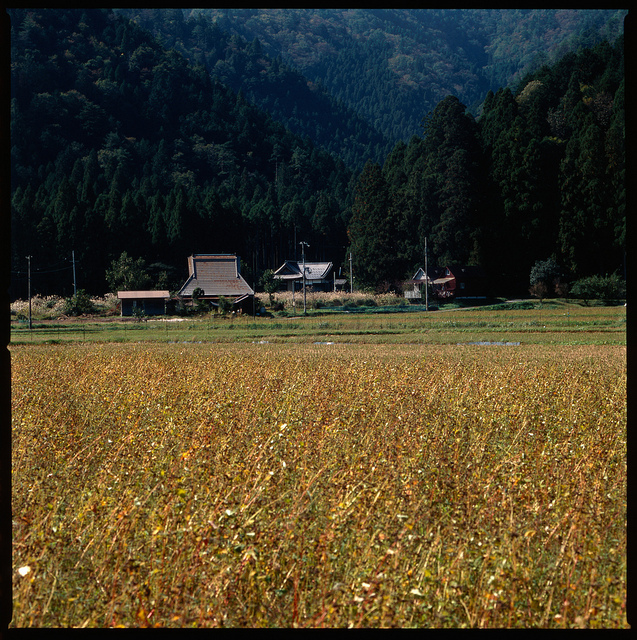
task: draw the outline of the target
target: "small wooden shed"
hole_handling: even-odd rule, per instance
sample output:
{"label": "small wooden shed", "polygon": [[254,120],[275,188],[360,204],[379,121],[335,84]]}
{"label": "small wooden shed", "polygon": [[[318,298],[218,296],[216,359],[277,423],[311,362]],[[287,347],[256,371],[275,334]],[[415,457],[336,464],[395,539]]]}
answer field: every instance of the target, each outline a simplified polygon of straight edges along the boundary
{"label": "small wooden shed", "polygon": [[166,304],[170,297],[169,291],[158,290],[156,291],[118,291],[118,298],[121,302],[121,316],[132,316],[138,310],[149,316],[166,315]]}

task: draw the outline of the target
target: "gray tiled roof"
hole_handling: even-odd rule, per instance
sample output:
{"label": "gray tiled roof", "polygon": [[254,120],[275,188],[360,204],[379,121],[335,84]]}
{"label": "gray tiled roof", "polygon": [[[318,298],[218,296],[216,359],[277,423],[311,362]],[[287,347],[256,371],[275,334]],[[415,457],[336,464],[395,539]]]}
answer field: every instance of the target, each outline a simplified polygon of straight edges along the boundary
{"label": "gray tiled roof", "polygon": [[180,296],[192,296],[193,291],[197,288],[202,288],[206,297],[215,297],[219,296],[236,297],[255,294],[253,290],[247,283],[240,274],[240,266],[239,257],[232,255],[222,255],[196,254],[188,258],[190,276],[179,292]]}
{"label": "gray tiled roof", "polygon": [[[283,280],[298,279],[302,279],[303,262],[291,261],[287,260],[275,273],[275,277]],[[332,267],[332,262],[305,262],[306,276],[306,280],[323,280],[327,277]]]}

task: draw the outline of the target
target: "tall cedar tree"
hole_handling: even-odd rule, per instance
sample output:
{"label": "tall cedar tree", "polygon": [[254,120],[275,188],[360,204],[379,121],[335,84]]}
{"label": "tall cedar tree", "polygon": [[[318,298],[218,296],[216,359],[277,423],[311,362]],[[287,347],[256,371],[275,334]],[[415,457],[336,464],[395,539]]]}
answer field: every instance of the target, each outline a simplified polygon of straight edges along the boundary
{"label": "tall cedar tree", "polygon": [[390,214],[388,185],[378,164],[368,161],[362,171],[357,185],[352,212],[352,216],[348,230],[355,283],[367,287],[381,287],[386,284],[392,284],[397,277],[395,265],[396,245],[398,239],[396,235],[396,222]]}
{"label": "tall cedar tree", "polygon": [[484,202],[482,171],[484,165],[477,135],[478,131],[474,118],[466,113],[466,107],[454,96],[447,96],[424,121],[425,151],[428,157],[424,178],[429,184],[427,197],[431,199],[436,207],[439,218],[432,231],[432,250],[440,265],[456,263],[478,264],[480,260],[480,249],[479,244]]}

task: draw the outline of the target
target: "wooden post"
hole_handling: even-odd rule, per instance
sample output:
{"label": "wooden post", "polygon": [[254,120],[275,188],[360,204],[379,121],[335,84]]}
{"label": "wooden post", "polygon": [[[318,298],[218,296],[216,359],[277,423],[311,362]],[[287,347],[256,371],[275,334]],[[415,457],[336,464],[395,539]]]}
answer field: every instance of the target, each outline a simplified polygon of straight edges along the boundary
{"label": "wooden post", "polygon": [[427,252],[427,238],[425,238],[425,289],[426,297],[425,295],[426,301],[426,311],[428,311],[428,275]]}
{"label": "wooden post", "polygon": [[302,247],[303,271],[303,286],[304,308],[304,315],[306,315],[306,276],[305,269],[306,269],[305,262],[305,247],[310,245],[303,241],[299,243]]}
{"label": "wooden post", "polygon": [[28,324],[30,331],[32,328],[32,313],[31,290],[31,255],[27,256],[28,264],[28,289],[29,311],[29,317]]}

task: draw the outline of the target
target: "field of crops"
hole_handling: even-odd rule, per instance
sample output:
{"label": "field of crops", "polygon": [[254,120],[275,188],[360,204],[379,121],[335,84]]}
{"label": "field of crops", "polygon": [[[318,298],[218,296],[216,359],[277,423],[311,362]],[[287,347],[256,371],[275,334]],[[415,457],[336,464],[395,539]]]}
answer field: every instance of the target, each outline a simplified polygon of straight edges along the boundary
{"label": "field of crops", "polygon": [[626,308],[622,306],[588,306],[554,301],[548,304],[528,302],[425,313],[413,310],[409,305],[400,307],[361,307],[357,310],[336,312],[329,309],[311,311],[307,316],[253,317],[249,315],[223,317],[211,314],[194,317],[151,318],[141,322],[128,318],[81,318],[68,322],[51,320],[36,322],[30,330],[24,321],[11,323],[11,344],[60,344],[74,342],[188,342],[227,343],[248,342],[297,343],[330,342],[366,344],[451,344],[475,342],[511,342],[525,344],[575,345],[593,344],[606,345],[626,345]]}
{"label": "field of crops", "polygon": [[12,438],[14,614],[12,626],[149,627],[473,627],[626,628],[626,346],[511,346],[441,345],[104,343],[12,346]]}

